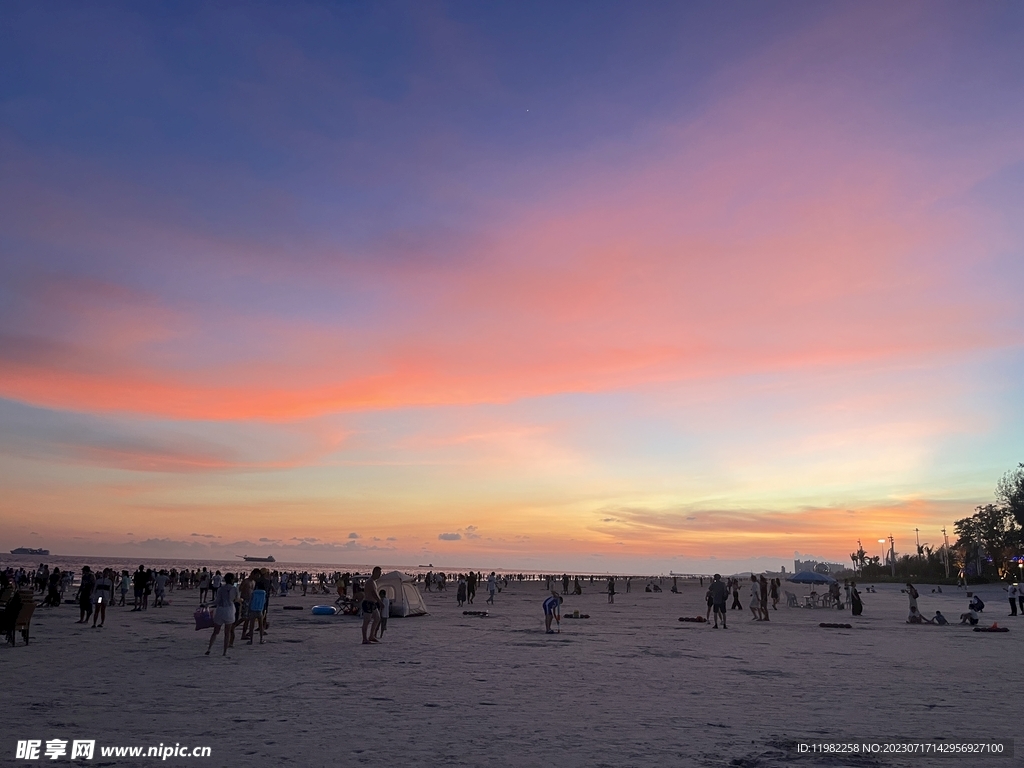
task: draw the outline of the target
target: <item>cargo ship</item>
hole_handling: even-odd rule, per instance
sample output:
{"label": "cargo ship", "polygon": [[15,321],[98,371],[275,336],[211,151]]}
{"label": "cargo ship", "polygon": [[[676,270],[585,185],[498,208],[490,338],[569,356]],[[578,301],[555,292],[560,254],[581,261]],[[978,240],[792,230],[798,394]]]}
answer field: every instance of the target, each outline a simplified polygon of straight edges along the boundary
{"label": "cargo ship", "polygon": [[269,562],[271,563],[276,562],[275,558],[271,555],[272,556],[261,557],[244,555],[239,557],[248,562]]}
{"label": "cargo ship", "polygon": [[50,554],[49,549],[36,548],[17,548],[10,551],[12,555],[34,555],[49,556]]}

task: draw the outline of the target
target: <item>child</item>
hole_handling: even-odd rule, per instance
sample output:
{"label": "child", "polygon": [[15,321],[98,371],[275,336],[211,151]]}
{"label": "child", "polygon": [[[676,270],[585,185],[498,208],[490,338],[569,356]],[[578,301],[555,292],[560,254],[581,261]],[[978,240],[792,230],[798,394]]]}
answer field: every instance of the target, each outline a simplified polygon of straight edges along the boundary
{"label": "child", "polygon": [[387,625],[387,621],[390,609],[390,600],[386,595],[386,591],[381,589],[378,594],[381,605],[380,612],[381,618],[377,636],[382,637]]}

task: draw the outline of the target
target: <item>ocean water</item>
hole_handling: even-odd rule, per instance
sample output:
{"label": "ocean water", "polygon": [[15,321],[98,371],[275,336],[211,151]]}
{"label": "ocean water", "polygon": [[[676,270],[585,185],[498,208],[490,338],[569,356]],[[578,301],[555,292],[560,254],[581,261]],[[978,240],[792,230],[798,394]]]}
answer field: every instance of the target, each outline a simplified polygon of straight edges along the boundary
{"label": "ocean water", "polygon": [[[369,573],[376,564],[360,563],[333,564],[279,561],[273,563],[259,562],[247,562],[240,558],[232,560],[203,560],[180,558],[146,558],[130,560],[124,557],[12,555],[0,555],[0,571],[10,567],[31,570],[44,563],[52,569],[56,567],[78,573],[83,565],[87,565],[94,571],[111,568],[119,572],[123,570],[133,572],[141,565],[157,570],[186,569],[191,570],[205,568],[210,571],[241,573],[250,571],[254,567],[265,567],[272,571],[307,572],[314,575],[321,573]],[[440,567],[379,563],[384,573],[397,570],[413,575],[442,571],[449,573],[466,573],[470,568]],[[488,572],[481,568],[473,567],[474,571],[478,570]],[[537,574],[522,572],[531,577]]]}

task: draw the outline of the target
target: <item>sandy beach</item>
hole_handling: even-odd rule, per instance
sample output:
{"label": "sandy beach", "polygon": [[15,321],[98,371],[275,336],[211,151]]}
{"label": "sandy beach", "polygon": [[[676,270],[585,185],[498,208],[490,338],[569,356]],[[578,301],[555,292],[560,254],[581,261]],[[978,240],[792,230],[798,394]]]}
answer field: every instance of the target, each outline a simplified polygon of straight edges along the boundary
{"label": "sandy beach", "polygon": [[[1009,634],[978,634],[967,628],[906,625],[907,600],[893,584],[864,595],[865,614],[855,618],[844,611],[779,608],[768,622],[753,622],[748,611],[730,611],[728,631],[678,621],[678,616],[704,614],[703,588],[685,582],[680,593],[644,593],[641,586],[609,603],[597,583],[565,601],[563,612],[587,612],[591,619],[563,620],[556,636],[543,633],[543,582],[526,582],[503,591],[492,608],[479,596],[471,608],[491,611],[487,618],[464,616],[452,590],[425,594],[430,616],[392,620],[381,645],[361,646],[357,618],[312,616],[308,609],[326,598],[294,597],[273,600],[266,645],[236,644],[227,657],[203,655],[210,632],[193,630],[197,591],[171,592],[172,605],[139,613],[112,608],[102,630],[76,624],[77,607],[37,608],[29,646],[0,649],[4,683],[4,761],[12,763],[17,739],[97,739],[97,745],[187,744],[212,747],[211,758],[169,758],[166,762],[226,766],[716,766],[1014,764],[1013,759],[803,755],[793,752],[797,740],[966,741],[1013,739],[1020,720],[1004,711],[1015,700],[1024,618],[1008,619],[1004,595],[995,585],[977,590],[988,603],[981,622],[1011,626]],[[927,617],[939,609],[954,622],[966,604],[965,592],[948,587],[940,595],[921,585],[920,609]],[[94,765],[146,765],[156,759],[99,757]],[[818,628],[822,622],[851,622],[851,630]]]}

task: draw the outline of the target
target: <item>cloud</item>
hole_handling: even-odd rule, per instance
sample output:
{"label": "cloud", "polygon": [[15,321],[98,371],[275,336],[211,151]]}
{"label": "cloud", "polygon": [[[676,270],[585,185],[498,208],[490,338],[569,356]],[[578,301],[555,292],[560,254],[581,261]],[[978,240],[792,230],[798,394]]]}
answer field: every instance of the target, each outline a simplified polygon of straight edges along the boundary
{"label": "cloud", "polygon": [[348,536],[349,539],[357,539],[361,538],[359,534],[355,532],[351,532]]}
{"label": "cloud", "polygon": [[444,541],[457,541],[462,539],[462,535],[459,533],[438,533],[438,539]]}
{"label": "cloud", "polygon": [[[211,534],[202,534],[193,532],[193,533],[189,534],[193,537],[199,537],[211,539],[219,538],[221,537]],[[127,534],[130,535],[132,534]]]}
{"label": "cloud", "polygon": [[278,541],[277,539],[273,539],[264,537],[261,537],[259,540],[260,543],[274,543]]}
{"label": "cloud", "polygon": [[477,532],[477,527],[473,525],[469,525],[462,529],[460,529],[463,533],[466,539],[480,539],[480,536]]}

